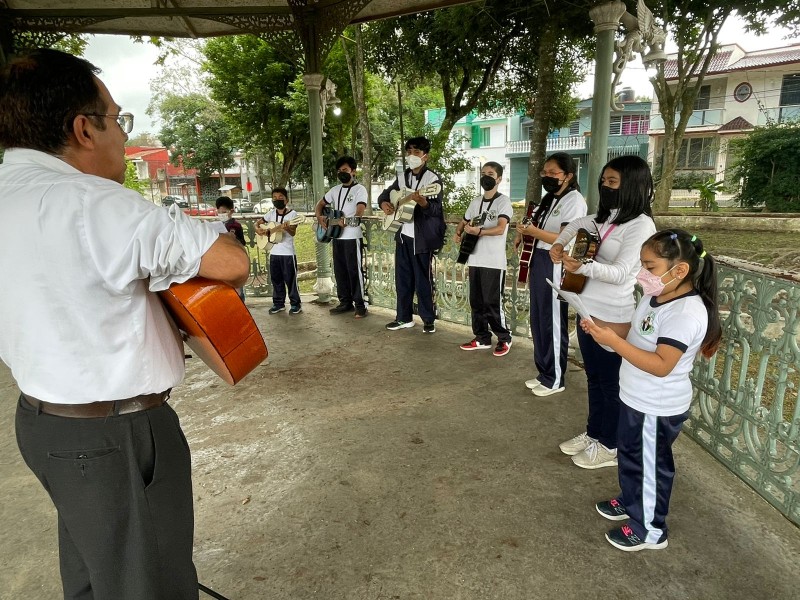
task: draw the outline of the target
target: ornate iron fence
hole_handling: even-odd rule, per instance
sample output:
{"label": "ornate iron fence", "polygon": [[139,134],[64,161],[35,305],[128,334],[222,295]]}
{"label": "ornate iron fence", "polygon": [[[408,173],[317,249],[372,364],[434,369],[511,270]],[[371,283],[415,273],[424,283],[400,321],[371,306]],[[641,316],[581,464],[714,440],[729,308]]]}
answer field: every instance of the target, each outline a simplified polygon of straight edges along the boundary
{"label": "ornate iron fence", "polygon": [[[797,278],[728,261],[720,261],[720,301],[723,329],[723,342],[717,354],[709,362],[699,358],[692,373],[695,397],[685,428],[688,434],[795,523],[800,524],[800,364],[799,334],[800,282]],[[466,267],[457,263],[458,249],[452,241],[454,226],[449,224],[446,243],[435,262],[436,301],[439,319],[466,325],[470,323],[469,288]],[[371,304],[391,309],[395,307],[394,262],[395,241],[382,230],[377,220],[367,220],[365,227],[367,248],[366,269]],[[526,286],[517,283],[519,260],[512,248],[513,233],[509,233],[507,244],[508,266],[504,304],[509,326],[515,335],[529,338],[529,295]],[[255,296],[270,294],[267,256],[255,248],[252,225],[248,220],[245,230],[253,259],[251,279],[246,289]]]}

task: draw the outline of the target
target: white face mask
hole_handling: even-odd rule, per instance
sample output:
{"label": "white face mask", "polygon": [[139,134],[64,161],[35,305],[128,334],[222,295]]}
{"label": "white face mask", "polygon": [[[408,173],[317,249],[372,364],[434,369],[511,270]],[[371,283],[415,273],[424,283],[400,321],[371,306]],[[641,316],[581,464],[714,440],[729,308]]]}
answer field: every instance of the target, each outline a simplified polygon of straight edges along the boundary
{"label": "white face mask", "polygon": [[424,162],[422,158],[416,155],[408,155],[406,158],[406,162],[409,167],[413,170],[419,168]]}
{"label": "white face mask", "polygon": [[230,216],[230,214],[226,212],[218,212],[217,217],[219,221],[224,221],[222,222],[229,220]]}

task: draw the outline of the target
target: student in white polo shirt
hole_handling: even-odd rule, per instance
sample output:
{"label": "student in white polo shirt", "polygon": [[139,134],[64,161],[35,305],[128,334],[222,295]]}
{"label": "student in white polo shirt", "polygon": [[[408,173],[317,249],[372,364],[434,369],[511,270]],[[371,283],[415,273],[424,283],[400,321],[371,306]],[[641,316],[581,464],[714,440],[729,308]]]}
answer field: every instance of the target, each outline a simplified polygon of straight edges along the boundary
{"label": "student in white polo shirt", "polygon": [[[460,346],[462,350],[468,351],[491,348],[492,332],[497,336],[498,341],[493,352],[494,356],[503,356],[509,352],[512,342],[512,337],[507,325],[502,305],[507,261],[506,256],[506,237],[513,210],[510,199],[498,191],[504,169],[498,162],[486,162],[481,169],[480,185],[484,193],[471,202],[462,220],[457,227],[454,240],[460,245],[464,233],[477,236],[474,249],[467,259],[470,289],[471,316],[474,339]],[[482,225],[469,225],[476,218],[484,220]]]}

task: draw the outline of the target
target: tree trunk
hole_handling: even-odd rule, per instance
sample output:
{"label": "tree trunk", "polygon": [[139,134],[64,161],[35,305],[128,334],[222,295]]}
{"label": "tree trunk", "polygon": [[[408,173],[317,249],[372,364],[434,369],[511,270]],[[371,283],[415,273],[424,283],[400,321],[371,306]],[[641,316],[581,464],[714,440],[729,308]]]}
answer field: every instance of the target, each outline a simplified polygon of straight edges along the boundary
{"label": "tree trunk", "polygon": [[555,77],[555,53],[553,49],[557,47],[558,37],[553,26],[546,22],[541,32],[539,44],[539,53],[537,70],[539,78],[534,107],[533,124],[531,131],[531,145],[528,166],[528,175],[525,198],[528,202],[539,203],[541,199],[541,178],[539,174],[544,164],[545,158],[547,137],[550,127],[550,117],[553,107],[553,102],[555,95],[553,88]]}
{"label": "tree trunk", "polygon": [[[354,26],[355,48],[355,56],[351,57],[344,38],[340,39],[346,59],[354,97],[354,101],[358,114],[358,126],[360,130],[362,142],[361,157],[362,179],[368,195],[367,214],[372,214],[372,176],[373,168],[372,141],[365,95],[364,74],[364,56],[360,24]],[[355,134],[353,140],[353,153],[355,153]]]}

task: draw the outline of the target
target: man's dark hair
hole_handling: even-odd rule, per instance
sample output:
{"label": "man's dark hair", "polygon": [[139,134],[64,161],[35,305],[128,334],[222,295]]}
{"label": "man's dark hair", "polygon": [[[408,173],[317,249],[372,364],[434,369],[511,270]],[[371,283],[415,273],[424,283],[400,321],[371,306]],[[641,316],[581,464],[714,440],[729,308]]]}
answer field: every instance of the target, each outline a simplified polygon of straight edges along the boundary
{"label": "man's dark hair", "polygon": [[502,177],[504,170],[502,165],[494,161],[488,161],[481,166],[484,167],[488,167],[494,170],[498,177]]}
{"label": "man's dark hair", "polygon": [[410,138],[405,145],[405,150],[416,149],[421,151],[426,154],[430,153],[431,143],[428,138],[422,136]]}
{"label": "man's dark hair", "polygon": [[216,199],[216,208],[218,209],[224,207],[232,211],[234,210],[234,204],[233,200],[229,197],[225,196],[221,196]]}
{"label": "man's dark hair", "polygon": [[343,156],[336,160],[335,167],[336,171],[342,166],[346,164],[353,170],[357,169],[357,164],[355,159],[350,156]]}
{"label": "man's dark hair", "polygon": [[[58,153],[67,145],[74,120],[78,115],[90,113],[106,113],[108,108],[103,103],[95,77],[100,70],[88,61],[57,50],[47,49],[37,49],[26,55],[11,61],[0,73],[0,146],[7,148],[29,148],[52,154]],[[106,123],[102,117],[94,117],[98,129],[105,129]]]}
{"label": "man's dark hair", "polygon": [[282,187],[274,187],[271,192],[271,194],[279,193],[281,194],[288,200],[289,197],[287,189]]}

